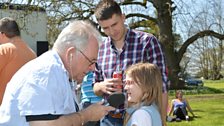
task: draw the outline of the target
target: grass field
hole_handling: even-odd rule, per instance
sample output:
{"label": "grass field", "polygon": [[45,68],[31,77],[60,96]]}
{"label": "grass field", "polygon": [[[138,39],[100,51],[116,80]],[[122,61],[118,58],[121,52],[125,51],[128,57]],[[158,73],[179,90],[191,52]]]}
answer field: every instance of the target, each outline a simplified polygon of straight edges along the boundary
{"label": "grass field", "polygon": [[[223,80],[221,81],[205,81],[204,87],[196,88],[191,88],[188,90],[184,90],[185,94],[184,96],[188,99],[193,110],[195,115],[199,116],[198,117],[193,119],[193,120],[188,121],[174,122],[167,122],[168,126],[224,126],[224,82]],[[169,98],[170,99],[174,98],[174,91],[171,91]],[[192,115],[190,114],[189,114],[190,116]]]}

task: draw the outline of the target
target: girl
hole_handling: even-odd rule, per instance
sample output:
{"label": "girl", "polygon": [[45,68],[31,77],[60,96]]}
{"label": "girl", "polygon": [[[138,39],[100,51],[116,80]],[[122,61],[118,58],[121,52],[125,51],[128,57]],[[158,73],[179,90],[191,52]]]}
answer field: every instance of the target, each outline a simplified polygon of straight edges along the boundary
{"label": "girl", "polygon": [[185,120],[187,120],[188,122],[189,118],[187,111],[188,108],[189,112],[193,115],[194,118],[195,116],[189,104],[187,99],[185,98],[183,98],[183,92],[181,90],[177,90],[176,93],[176,99],[173,99],[171,102],[171,103],[172,106],[170,111],[169,114],[170,117],[173,111],[173,115],[176,117],[176,121]]}
{"label": "girl", "polygon": [[125,119],[124,121],[124,125],[131,126],[162,126],[162,123],[164,119],[162,119],[162,108],[161,110],[162,104],[162,78],[159,70],[157,66],[153,64],[149,63],[136,63],[138,64],[133,65],[127,69],[125,73],[126,75],[125,87],[123,88],[126,90],[127,94],[128,107],[126,113]]}

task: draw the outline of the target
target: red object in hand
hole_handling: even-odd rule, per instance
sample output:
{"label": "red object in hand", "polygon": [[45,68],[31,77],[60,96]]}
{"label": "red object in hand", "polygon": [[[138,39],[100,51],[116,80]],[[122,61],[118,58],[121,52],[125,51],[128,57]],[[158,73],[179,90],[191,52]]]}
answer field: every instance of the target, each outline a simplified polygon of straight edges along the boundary
{"label": "red object in hand", "polygon": [[[122,81],[122,71],[114,71],[113,76],[113,78],[120,78]],[[116,88],[121,89],[124,87],[121,85],[117,85]]]}

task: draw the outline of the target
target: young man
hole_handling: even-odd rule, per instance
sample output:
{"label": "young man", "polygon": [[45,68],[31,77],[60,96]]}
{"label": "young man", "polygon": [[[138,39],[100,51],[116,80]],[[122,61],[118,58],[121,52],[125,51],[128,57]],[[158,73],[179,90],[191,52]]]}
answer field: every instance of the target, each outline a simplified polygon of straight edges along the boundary
{"label": "young man", "polygon": [[[98,57],[97,61],[99,69],[95,72],[96,76],[95,80],[94,89],[95,94],[106,97],[114,92],[118,92],[121,90],[113,87],[118,87],[112,85],[121,85],[122,81],[118,79],[113,79],[112,76],[114,71],[123,71],[130,65],[140,62],[147,62],[155,64],[158,66],[161,72],[163,81],[163,108],[165,113],[168,102],[167,93],[168,88],[167,83],[167,76],[164,56],[159,42],[153,35],[143,32],[130,29],[127,28],[124,23],[125,21],[125,15],[121,13],[121,9],[115,1],[111,0],[101,0],[97,6],[95,10],[95,15],[98,22],[101,27],[104,31],[104,33],[108,36],[100,48],[98,53]],[[114,113],[110,113],[101,122],[102,125],[114,125],[118,126],[118,125],[122,126],[123,118],[122,114],[118,113],[118,114]],[[164,121],[166,115],[164,114]]]}
{"label": "young man", "polygon": [[77,126],[84,125],[85,122],[98,120],[115,108],[108,106],[103,106],[102,103],[94,104],[87,108],[79,112],[76,95],[74,90],[76,85],[74,82],[81,83],[86,73],[95,69],[95,65],[98,51],[99,34],[91,24],[84,21],[74,21],[65,28],[62,31],[54,44],[53,49],[45,53],[24,65],[13,77],[8,84],[5,93],[2,104],[0,108],[0,125],[9,126]]}
{"label": "young man", "polygon": [[18,69],[22,67],[24,64],[33,59],[36,58],[36,55],[34,51],[27,45],[25,41],[21,39],[19,27],[17,23],[14,19],[7,17],[0,19],[0,106],[2,101],[2,100],[5,90],[7,84]]}

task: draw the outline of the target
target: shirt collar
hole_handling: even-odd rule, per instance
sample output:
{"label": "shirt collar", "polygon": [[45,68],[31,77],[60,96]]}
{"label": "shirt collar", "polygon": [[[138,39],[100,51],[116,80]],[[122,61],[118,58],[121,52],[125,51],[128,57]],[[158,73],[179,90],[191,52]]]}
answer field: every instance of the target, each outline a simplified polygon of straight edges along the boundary
{"label": "shirt collar", "polygon": [[51,51],[53,52],[53,55],[57,61],[57,63],[61,65],[61,66],[64,71],[64,73],[65,71],[68,76],[69,78],[69,74],[64,65],[62,61],[60,56],[59,55],[57,51],[52,49]]}
{"label": "shirt collar", "polygon": [[[127,38],[129,38],[130,34],[129,36],[131,29],[127,28],[127,32],[125,36],[124,42],[124,46],[123,46],[122,50],[124,50],[128,44]],[[111,37],[106,38],[109,39],[107,41],[109,42],[112,49],[115,50],[116,50],[116,48],[113,42]]]}

